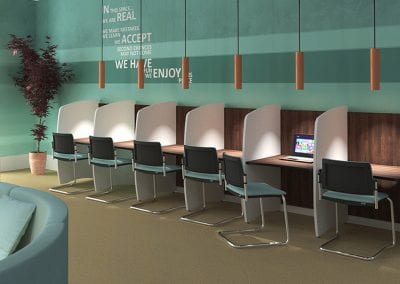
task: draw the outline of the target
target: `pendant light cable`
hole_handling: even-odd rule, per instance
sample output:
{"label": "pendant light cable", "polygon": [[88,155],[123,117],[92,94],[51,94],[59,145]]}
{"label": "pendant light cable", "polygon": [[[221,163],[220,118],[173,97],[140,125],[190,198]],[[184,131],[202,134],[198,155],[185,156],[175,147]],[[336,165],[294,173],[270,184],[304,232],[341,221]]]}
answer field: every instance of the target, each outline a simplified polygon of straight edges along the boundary
{"label": "pendant light cable", "polygon": [[301,0],[298,0],[298,51],[301,51]]}
{"label": "pendant light cable", "polygon": [[104,0],[102,0],[101,15],[102,15],[101,18],[101,61],[103,61],[104,53],[104,45],[103,30],[104,14]]}
{"label": "pendant light cable", "polygon": [[184,3],[184,55],[186,58],[187,52],[187,0],[185,0]]}
{"label": "pendant light cable", "polygon": [[373,43],[375,49],[376,47],[376,2],[377,1],[373,0]]}
{"label": "pendant light cable", "polygon": [[240,26],[239,23],[240,25],[239,20],[239,0],[237,0],[237,54],[240,54],[239,43],[239,37],[240,35],[239,30]]}
{"label": "pendant light cable", "polygon": [[140,42],[140,53],[139,58],[142,59],[142,46],[143,36],[142,21],[142,0],[140,0],[140,33],[141,37]]}

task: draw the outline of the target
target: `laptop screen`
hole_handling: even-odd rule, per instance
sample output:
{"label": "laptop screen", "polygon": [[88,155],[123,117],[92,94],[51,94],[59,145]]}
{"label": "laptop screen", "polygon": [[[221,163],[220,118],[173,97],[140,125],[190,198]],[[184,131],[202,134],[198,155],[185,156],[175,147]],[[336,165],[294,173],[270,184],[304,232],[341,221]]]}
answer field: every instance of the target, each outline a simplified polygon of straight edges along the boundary
{"label": "laptop screen", "polygon": [[314,149],[314,137],[313,135],[299,134],[295,134],[294,137],[292,149],[292,155],[312,158],[313,157]]}

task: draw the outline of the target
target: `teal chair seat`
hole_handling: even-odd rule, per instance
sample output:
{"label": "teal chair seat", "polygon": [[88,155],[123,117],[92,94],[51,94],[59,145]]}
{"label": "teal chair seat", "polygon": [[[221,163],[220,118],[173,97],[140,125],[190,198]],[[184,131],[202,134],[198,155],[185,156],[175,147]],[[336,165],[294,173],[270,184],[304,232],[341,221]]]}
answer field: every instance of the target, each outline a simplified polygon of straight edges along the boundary
{"label": "teal chair seat", "polygon": [[75,155],[77,160],[83,160],[88,158],[87,155],[87,153],[79,153],[79,152],[75,154],[67,154],[54,152],[53,157],[60,160],[70,161],[74,161],[75,159]]}
{"label": "teal chair seat", "polygon": [[[203,173],[191,171],[186,170],[185,173],[185,177],[200,181],[217,182],[219,182],[219,174],[205,173]],[[224,177],[222,174],[221,177],[222,181],[224,178]]]}
{"label": "teal chair seat", "polygon": [[[113,159],[104,159],[92,158],[90,161],[91,163],[99,166],[108,167],[114,167],[115,165],[115,160]],[[122,158],[117,158],[116,161],[117,166],[122,166],[132,164],[131,160],[130,159]]]}
{"label": "teal chair seat", "polygon": [[[163,172],[163,166],[153,166],[140,164],[136,163],[135,166],[135,170],[148,173],[158,174],[162,174]],[[166,165],[165,168],[165,173],[169,173],[176,172],[181,170],[181,167],[177,165]]]}
{"label": "teal chair seat", "polygon": [[[328,191],[330,190],[323,192],[322,197],[325,199],[336,202],[346,203],[350,205],[355,205],[359,204],[364,205],[371,205],[371,206],[375,205],[375,196],[373,195],[363,195],[346,193],[334,191]],[[381,192],[377,192],[377,198],[378,202],[384,199],[388,198],[388,194]]]}
{"label": "teal chair seat", "polygon": [[[251,183],[247,183],[247,196],[250,198],[271,197],[275,196],[279,197],[286,194],[285,192],[272,186],[265,183],[255,182],[249,182]],[[244,198],[245,198],[245,195],[244,188],[228,184],[227,183],[226,187],[231,193],[239,197]]]}

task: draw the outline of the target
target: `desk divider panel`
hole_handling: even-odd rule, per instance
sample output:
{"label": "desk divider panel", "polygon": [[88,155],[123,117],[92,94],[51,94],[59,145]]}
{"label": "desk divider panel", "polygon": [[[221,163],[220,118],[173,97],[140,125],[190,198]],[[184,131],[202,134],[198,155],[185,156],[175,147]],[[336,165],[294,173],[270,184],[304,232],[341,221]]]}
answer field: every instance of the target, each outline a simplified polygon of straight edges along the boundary
{"label": "desk divider panel", "polygon": [[[135,136],[137,141],[149,141],[160,142],[162,146],[171,145],[176,144],[176,102],[166,102],[148,106],[140,109],[137,113]],[[136,194],[138,200],[143,201],[153,199],[153,180],[151,175],[138,172],[135,173]],[[170,193],[176,190],[176,174],[169,174],[165,177],[159,174],[156,178],[157,193]],[[175,164],[175,157],[169,156],[166,162],[169,164]]]}
{"label": "desk divider panel", "polygon": [[[190,111],[186,114],[184,138],[184,145],[204,147],[214,147],[218,150],[224,148],[224,104],[220,103],[201,106]],[[185,179],[185,186],[184,184],[186,209],[190,211],[196,210],[202,208],[202,196],[201,183],[189,179]],[[206,184],[206,201],[219,201],[223,199],[224,195],[224,187],[217,184]]]}
{"label": "desk divider panel", "polygon": [[[98,100],[84,100],[75,102],[62,106],[59,108],[57,124],[57,132],[62,133],[72,133],[75,139],[82,138],[86,138],[93,134],[94,126],[94,118],[95,112],[98,107]],[[57,170],[59,183],[62,184],[72,181],[74,179],[73,170],[73,166],[71,162],[57,160]],[[92,174],[89,166],[86,160],[76,162],[76,178],[92,178]],[[78,145],[78,151],[86,152],[88,147],[84,146]]]}
{"label": "desk divider panel", "polygon": [[[313,182],[312,171],[308,171],[303,169],[285,167],[281,169],[281,189],[287,193],[286,198],[287,204],[293,206],[312,209],[313,207]],[[290,110],[281,110],[281,151],[283,155],[292,155],[291,150],[294,134],[314,134],[315,119],[324,112],[318,111]]]}
{"label": "desk divider panel", "polygon": [[[95,114],[94,131],[94,136],[105,137],[112,137],[114,142],[118,142],[134,140],[135,110],[135,102],[131,100],[125,100],[112,103],[103,106],[97,109]],[[96,194],[103,192],[110,187],[108,168],[93,166],[93,174]],[[112,170],[113,180],[113,185],[124,184],[133,184],[133,180],[132,167],[128,166],[124,166],[116,170]],[[118,155],[131,159],[131,153],[128,154],[126,150],[119,150]]]}
{"label": "desk divider panel", "polygon": [[[279,167],[267,167],[263,166],[247,165],[246,162],[252,160],[278,155],[281,153],[281,122],[280,115],[281,107],[276,105],[269,105],[257,109],[247,114],[244,120],[243,141],[243,156],[242,160],[244,164],[244,169],[248,176],[249,181],[265,182],[274,186],[280,188],[281,175]],[[242,199],[242,207],[246,223],[249,222],[260,216],[260,209],[258,199],[250,199],[246,202]],[[281,206],[280,198],[268,198],[264,200],[264,207],[266,211],[272,211],[279,210]]]}
{"label": "desk divider panel", "polygon": [[[319,200],[319,194],[317,178],[318,171],[322,168],[322,159],[325,158],[341,160],[348,160],[348,150],[347,107],[343,106],[328,110],[318,117],[315,122],[315,128],[314,132],[315,142],[313,172],[313,188],[315,233],[318,238],[319,237],[331,228],[335,226],[335,214],[334,203],[324,200]],[[339,206],[340,210],[339,214],[341,223],[347,221],[347,206]]]}

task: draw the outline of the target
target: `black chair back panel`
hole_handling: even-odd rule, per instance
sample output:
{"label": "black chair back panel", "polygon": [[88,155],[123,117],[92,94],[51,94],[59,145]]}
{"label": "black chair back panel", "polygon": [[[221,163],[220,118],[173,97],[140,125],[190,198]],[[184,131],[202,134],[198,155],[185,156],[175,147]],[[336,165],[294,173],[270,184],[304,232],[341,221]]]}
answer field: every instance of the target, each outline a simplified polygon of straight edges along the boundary
{"label": "black chair back panel", "polygon": [[244,186],[244,182],[243,178],[244,174],[241,158],[227,155],[224,153],[223,157],[224,163],[224,167],[225,179],[227,183],[236,186],[243,188]]}
{"label": "black chair back panel", "polygon": [[74,154],[74,142],[73,135],[68,133],[53,133],[53,148],[54,152],[66,154]]}
{"label": "black chair back panel", "polygon": [[211,147],[202,147],[190,146],[184,145],[184,154],[185,168],[190,171],[205,173],[213,173],[217,174],[219,171],[218,161],[216,149]]}
{"label": "black chair back panel", "polygon": [[374,184],[371,167],[369,163],[361,162],[341,161],[337,160],[323,159],[322,164],[321,181],[323,189],[353,194],[368,195],[372,195],[375,189]]}
{"label": "black chair back panel", "polygon": [[114,158],[114,149],[113,142],[112,138],[108,137],[100,137],[90,136],[90,153],[92,158],[104,159],[113,160]]}
{"label": "black chair back panel", "polygon": [[162,166],[163,161],[162,158],[162,153],[161,144],[158,142],[150,142],[138,141],[134,141],[134,159],[136,163],[152,166]]}

